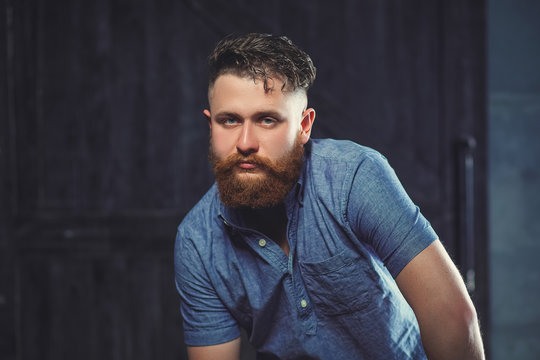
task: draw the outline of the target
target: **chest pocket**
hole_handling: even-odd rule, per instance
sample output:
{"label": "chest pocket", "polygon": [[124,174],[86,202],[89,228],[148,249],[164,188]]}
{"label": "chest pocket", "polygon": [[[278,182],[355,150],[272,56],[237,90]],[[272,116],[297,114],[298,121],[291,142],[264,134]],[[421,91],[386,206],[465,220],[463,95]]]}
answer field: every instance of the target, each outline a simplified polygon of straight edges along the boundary
{"label": "chest pocket", "polygon": [[333,316],[361,311],[370,311],[373,307],[377,307],[376,303],[381,293],[381,289],[377,274],[366,259],[360,256],[351,256],[342,251],[336,255],[321,262],[312,263],[306,262],[299,262],[304,281],[312,302],[316,310],[320,315]]}

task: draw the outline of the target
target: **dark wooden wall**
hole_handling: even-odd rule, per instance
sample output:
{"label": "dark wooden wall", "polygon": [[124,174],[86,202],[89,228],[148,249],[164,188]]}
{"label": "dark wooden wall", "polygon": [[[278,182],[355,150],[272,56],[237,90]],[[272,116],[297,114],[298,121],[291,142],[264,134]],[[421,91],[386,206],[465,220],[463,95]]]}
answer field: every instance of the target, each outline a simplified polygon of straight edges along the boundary
{"label": "dark wooden wall", "polygon": [[277,0],[257,3],[245,1],[111,0],[81,1],[4,0],[1,7],[0,164],[0,353],[1,359],[178,359],[185,356],[172,265],[172,251],[176,225],[212,183],[212,173],[206,161],[208,141],[207,126],[201,110],[206,106],[206,57],[220,37],[232,32],[258,31],[285,34],[312,55],[319,76],[309,97],[317,113],[314,137],[347,138],[378,149],[388,157],[412,197],[418,203],[453,256],[459,261],[459,165],[456,144],[461,135],[471,135],[479,142],[475,155],[477,289],[473,295],[483,322],[487,324],[487,286],[485,182],[485,10],[483,1],[297,1]]}

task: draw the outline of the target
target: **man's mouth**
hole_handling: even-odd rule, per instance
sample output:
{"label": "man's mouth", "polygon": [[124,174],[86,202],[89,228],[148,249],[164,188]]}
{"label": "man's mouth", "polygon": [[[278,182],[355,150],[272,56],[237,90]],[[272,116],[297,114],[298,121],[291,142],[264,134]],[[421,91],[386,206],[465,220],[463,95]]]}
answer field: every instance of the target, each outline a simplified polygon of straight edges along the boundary
{"label": "man's mouth", "polygon": [[238,165],[241,169],[248,170],[254,169],[257,168],[257,164],[250,162],[239,162]]}

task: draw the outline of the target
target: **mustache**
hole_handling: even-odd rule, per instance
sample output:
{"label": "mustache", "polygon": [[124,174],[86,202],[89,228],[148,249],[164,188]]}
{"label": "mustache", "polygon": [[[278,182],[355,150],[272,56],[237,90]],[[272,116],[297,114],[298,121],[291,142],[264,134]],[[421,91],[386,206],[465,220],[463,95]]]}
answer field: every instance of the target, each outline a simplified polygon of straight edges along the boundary
{"label": "mustache", "polygon": [[223,161],[223,165],[226,165],[232,167],[241,163],[250,163],[262,168],[272,168],[273,162],[266,158],[259,156],[255,154],[244,155],[237,153],[229,156]]}
{"label": "mustache", "polygon": [[238,164],[245,163],[250,163],[255,165],[261,170],[273,173],[277,173],[282,170],[280,164],[275,163],[269,159],[255,154],[243,155],[239,153],[235,153],[230,155],[224,159],[219,159],[212,150],[209,154],[211,163],[213,164],[216,173],[225,174],[232,173],[236,169]]}

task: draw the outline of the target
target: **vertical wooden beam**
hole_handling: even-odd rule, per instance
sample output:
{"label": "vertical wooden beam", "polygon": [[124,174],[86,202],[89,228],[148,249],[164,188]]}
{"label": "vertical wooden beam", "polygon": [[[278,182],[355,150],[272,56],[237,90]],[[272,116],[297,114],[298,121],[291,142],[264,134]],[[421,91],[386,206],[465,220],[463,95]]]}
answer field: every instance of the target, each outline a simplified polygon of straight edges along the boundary
{"label": "vertical wooden beam", "polygon": [[0,3],[0,144],[0,325],[0,358],[8,360],[14,360],[16,356],[16,310],[14,286],[15,280],[15,265],[14,252],[12,246],[12,211],[16,204],[12,195],[15,186],[12,162],[14,155],[13,151],[12,126],[14,122],[13,91],[14,84],[13,71],[13,49],[14,45],[13,24],[13,0],[5,0]]}

